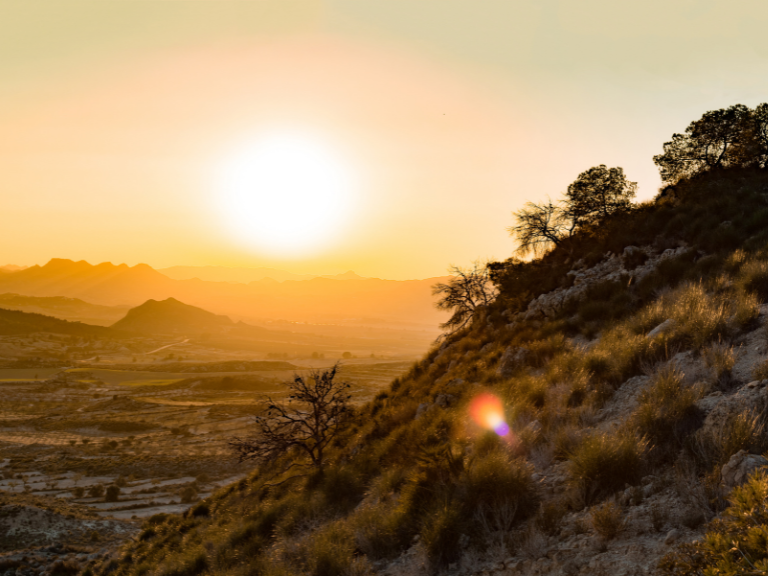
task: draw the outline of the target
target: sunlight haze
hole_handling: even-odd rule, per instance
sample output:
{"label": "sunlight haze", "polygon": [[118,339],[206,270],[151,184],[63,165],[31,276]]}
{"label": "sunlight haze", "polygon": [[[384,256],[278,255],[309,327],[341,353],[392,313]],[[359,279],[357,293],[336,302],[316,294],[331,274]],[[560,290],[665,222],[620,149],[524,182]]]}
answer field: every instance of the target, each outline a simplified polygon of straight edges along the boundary
{"label": "sunlight haze", "polygon": [[[768,75],[761,29],[768,11],[758,2],[741,2],[742,11],[727,10],[725,2],[699,1],[650,2],[635,6],[593,0],[576,5],[568,2],[375,2],[366,0],[322,2],[0,2],[0,182],[4,199],[1,261],[28,266],[54,257],[171,266],[175,265],[270,266],[301,273],[335,274],[352,269],[363,275],[400,279],[442,275],[450,263],[465,265],[478,258],[506,258],[515,247],[505,228],[524,201],[559,195],[580,172],[599,164],[623,166],[628,178],[639,183],[638,199],[653,198],[660,183],[652,158],[674,131],[680,131],[701,111],[740,102],[751,106],[764,99]],[[234,200],[237,193],[214,175],[251,145],[280,134],[302,134],[318,143],[314,152],[297,153],[296,173],[270,196],[281,203],[274,218],[260,200]],[[279,169],[256,174],[253,165],[241,185],[255,189],[281,174]],[[321,166],[299,168],[301,154],[332,156]],[[22,245],[14,239],[32,234]]]}

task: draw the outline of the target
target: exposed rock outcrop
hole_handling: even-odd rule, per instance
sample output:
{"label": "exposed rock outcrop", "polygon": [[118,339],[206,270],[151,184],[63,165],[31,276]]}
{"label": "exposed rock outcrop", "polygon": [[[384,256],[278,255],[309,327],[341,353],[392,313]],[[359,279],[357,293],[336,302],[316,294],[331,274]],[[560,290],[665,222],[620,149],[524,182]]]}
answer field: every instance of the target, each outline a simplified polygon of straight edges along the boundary
{"label": "exposed rock outcrop", "polygon": [[721,475],[724,485],[731,488],[743,484],[752,472],[758,469],[765,468],[768,464],[768,460],[762,456],[748,453],[744,450],[740,450],[730,458],[728,462],[722,467]]}

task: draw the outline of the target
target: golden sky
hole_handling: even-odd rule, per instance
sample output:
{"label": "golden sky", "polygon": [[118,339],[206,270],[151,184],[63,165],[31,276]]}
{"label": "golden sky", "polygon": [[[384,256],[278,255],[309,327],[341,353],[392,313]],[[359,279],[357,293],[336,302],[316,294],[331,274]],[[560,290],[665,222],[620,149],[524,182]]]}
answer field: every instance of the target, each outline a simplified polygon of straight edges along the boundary
{"label": "golden sky", "polygon": [[[660,184],[652,158],[670,136],[706,111],[739,102],[752,106],[768,99],[768,3],[757,1],[648,0],[628,3],[603,0],[366,0],[304,1],[0,0],[0,264],[40,264],[52,257],[147,264],[157,267],[176,265],[270,266],[300,273],[336,273],[351,269],[363,275],[399,279],[442,275],[450,263],[465,265],[478,258],[507,258],[515,247],[505,228],[511,224],[511,212],[528,200],[559,195],[580,172],[599,164],[622,166],[630,179],[638,181],[640,199],[652,198]],[[317,174],[303,164],[301,148],[289,145],[287,154],[307,180],[299,183],[312,210],[291,220],[300,248],[280,251],[283,236],[274,232],[276,247],[249,237],[248,222],[260,230],[282,225],[258,194],[250,201],[223,202],[222,169],[258,144],[286,138],[313,142],[310,158],[329,158],[346,183],[344,195],[336,197]],[[271,187],[258,173],[242,183],[246,189]]]}

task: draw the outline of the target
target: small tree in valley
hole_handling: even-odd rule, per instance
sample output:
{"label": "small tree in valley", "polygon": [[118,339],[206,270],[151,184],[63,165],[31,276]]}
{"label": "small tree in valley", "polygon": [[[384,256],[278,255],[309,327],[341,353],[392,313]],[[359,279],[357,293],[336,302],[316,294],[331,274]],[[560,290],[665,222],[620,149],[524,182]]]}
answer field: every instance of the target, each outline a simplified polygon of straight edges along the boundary
{"label": "small tree in valley", "polygon": [[336,381],[339,365],[335,364],[331,369],[311,371],[308,376],[296,375],[288,387],[290,393],[288,403],[280,403],[268,398],[268,408],[255,419],[257,434],[249,438],[232,438],[228,444],[238,454],[240,462],[253,459],[259,462],[272,461],[292,450],[306,458],[305,464],[295,459],[291,465],[310,466],[321,471],[325,463],[326,448],[340,432],[343,424],[351,410],[348,403],[351,396],[348,392],[349,384]]}

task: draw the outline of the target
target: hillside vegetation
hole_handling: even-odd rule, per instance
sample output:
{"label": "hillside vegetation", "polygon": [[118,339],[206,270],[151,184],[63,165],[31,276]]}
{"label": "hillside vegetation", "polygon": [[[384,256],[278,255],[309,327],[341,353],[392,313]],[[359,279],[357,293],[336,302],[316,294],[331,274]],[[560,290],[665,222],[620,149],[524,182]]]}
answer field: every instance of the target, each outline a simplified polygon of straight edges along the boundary
{"label": "hillside vegetation", "polygon": [[[530,263],[514,258],[488,265],[496,296],[490,304],[478,307],[405,375],[352,414],[326,455],[326,467],[301,476],[285,468],[302,457],[296,452],[260,465],[249,477],[220,491],[182,515],[150,518],[137,540],[92,571],[114,575],[305,574],[320,576],[432,572],[534,574],[630,574],[639,573],[698,574],[718,564],[724,573],[758,573],[765,560],[764,511],[766,479],[758,475],[735,493],[725,522],[716,519],[727,509],[731,487],[740,484],[768,446],[764,413],[768,402],[768,349],[765,329],[768,292],[768,172],[741,152],[727,165],[730,139],[716,164],[703,164],[695,173],[674,172],[676,181],[651,202],[629,206],[579,223]],[[477,418],[478,402],[502,409],[488,430]],[[758,528],[743,527],[739,510],[751,510]]]}

